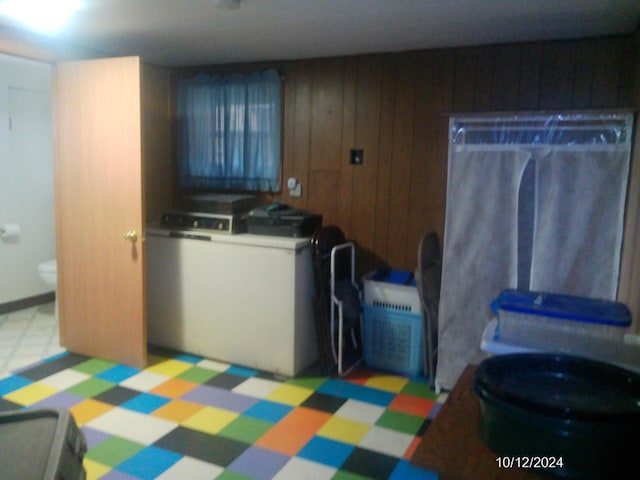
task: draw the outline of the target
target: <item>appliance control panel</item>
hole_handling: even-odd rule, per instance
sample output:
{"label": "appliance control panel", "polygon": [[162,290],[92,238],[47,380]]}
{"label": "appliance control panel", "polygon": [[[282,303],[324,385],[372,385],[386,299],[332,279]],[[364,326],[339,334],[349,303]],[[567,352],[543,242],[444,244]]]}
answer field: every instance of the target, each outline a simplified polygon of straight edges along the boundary
{"label": "appliance control panel", "polygon": [[214,231],[218,233],[226,233],[230,234],[246,232],[246,225],[244,216],[240,215],[232,215],[205,213],[196,213],[177,211],[170,211],[162,214],[161,221],[162,226],[184,229]]}

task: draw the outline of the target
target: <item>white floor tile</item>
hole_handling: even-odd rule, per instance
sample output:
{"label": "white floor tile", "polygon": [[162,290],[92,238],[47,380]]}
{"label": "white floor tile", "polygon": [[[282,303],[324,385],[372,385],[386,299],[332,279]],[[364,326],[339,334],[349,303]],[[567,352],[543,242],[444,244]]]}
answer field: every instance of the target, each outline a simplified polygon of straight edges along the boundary
{"label": "white floor tile", "polygon": [[371,425],[375,423],[385,411],[384,407],[379,406],[351,399],[348,399],[335,413],[335,415],[341,417]]}
{"label": "white floor tile", "polygon": [[40,380],[40,383],[62,390],[67,389],[84,381],[92,377],[90,375],[70,369],[67,369],[49,376]]}
{"label": "white floor tile", "polygon": [[152,443],[176,428],[177,423],[143,414],[118,407],[116,407],[111,410],[85,424],[86,426],[112,435],[116,435],[127,439],[147,445]]}
{"label": "white floor tile", "polygon": [[30,357],[34,357],[41,358],[43,357],[47,346],[43,343],[39,344],[21,344],[14,354],[14,358]]}
{"label": "white floor tile", "polygon": [[264,398],[273,391],[281,386],[282,384],[275,381],[255,377],[251,377],[232,389],[233,392],[247,395],[259,398]]}
{"label": "white floor tile", "polygon": [[155,479],[158,480],[176,480],[180,479],[199,480],[209,480],[215,478],[223,472],[225,468],[189,457],[183,457],[171,467]]}
{"label": "white floor tile", "polygon": [[360,441],[358,446],[385,454],[397,457],[402,457],[414,438],[414,436],[374,425]]}
{"label": "white floor tile", "polygon": [[22,357],[14,357],[8,361],[5,365],[3,369],[5,372],[9,373],[14,371],[28,366],[37,363],[42,360],[41,356],[26,356]]}
{"label": "white floor tile", "polygon": [[143,371],[128,378],[120,383],[121,386],[144,392],[148,391],[167,381],[169,377],[153,372]]}
{"label": "white floor tile", "polygon": [[0,316],[0,375],[5,375],[17,369],[23,368],[56,354],[64,351],[59,342],[58,324],[54,312],[54,302],[14,312],[7,313]]}
{"label": "white floor tile", "polygon": [[301,479],[310,480],[327,480],[332,478],[336,474],[336,469],[322,464],[298,457],[294,457],[274,476],[274,480],[297,480]]}
{"label": "white floor tile", "polygon": [[229,368],[230,364],[225,363],[207,359],[203,359],[203,360],[197,363],[197,366],[208,369],[220,372],[223,372]]}

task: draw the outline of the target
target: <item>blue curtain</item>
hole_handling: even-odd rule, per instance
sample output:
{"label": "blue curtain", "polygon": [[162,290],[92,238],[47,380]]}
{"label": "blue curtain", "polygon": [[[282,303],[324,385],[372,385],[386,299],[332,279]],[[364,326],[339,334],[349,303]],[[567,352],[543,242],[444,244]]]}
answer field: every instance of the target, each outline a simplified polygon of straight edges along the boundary
{"label": "blue curtain", "polygon": [[178,86],[179,155],[178,160],[180,187],[276,192],[280,190],[281,138],[281,85],[278,73],[274,69],[248,75],[235,75],[227,77],[200,75],[195,78],[181,81]]}

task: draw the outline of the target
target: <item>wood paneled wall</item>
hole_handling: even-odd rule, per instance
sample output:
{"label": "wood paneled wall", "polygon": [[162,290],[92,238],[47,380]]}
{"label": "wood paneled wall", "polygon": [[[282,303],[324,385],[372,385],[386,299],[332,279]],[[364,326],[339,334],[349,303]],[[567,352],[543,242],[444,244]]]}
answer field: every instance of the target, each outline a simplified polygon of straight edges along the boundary
{"label": "wood paneled wall", "polygon": [[[284,190],[282,196],[286,202],[323,214],[325,223],[338,224],[360,247],[359,269],[361,274],[384,263],[394,268],[411,269],[415,267],[419,239],[425,231],[434,230],[443,236],[444,224],[448,135],[448,114],[506,111],[543,111],[632,108],[637,107],[636,72],[638,48],[633,36],[582,40],[501,45],[287,62],[276,65],[285,78],[284,149],[284,179],[294,176],[303,183],[302,199],[291,199]],[[349,165],[349,151],[353,148],[364,149],[364,165]]]}
{"label": "wood paneled wall", "polygon": [[[410,270],[415,268],[419,240],[426,231],[435,230],[443,238],[446,194],[449,114],[635,109],[640,108],[640,32],[634,35],[567,41],[555,41],[418,51],[272,63],[233,65],[199,68],[194,70],[224,73],[276,67],[285,79],[283,178],[297,177],[304,187],[301,199],[290,199],[285,188],[281,196],[287,203],[323,214],[325,224],[337,224],[358,244],[358,274],[363,274],[381,265]],[[628,205],[628,223],[632,231],[626,233],[620,299],[629,304],[636,320],[640,314],[638,280],[640,274],[640,225],[637,206]],[[639,197],[640,149],[636,148],[633,159],[635,177],[631,201]],[[349,165],[349,152],[351,148],[364,149],[364,164],[359,166]],[[177,74],[193,74],[193,68]]]}

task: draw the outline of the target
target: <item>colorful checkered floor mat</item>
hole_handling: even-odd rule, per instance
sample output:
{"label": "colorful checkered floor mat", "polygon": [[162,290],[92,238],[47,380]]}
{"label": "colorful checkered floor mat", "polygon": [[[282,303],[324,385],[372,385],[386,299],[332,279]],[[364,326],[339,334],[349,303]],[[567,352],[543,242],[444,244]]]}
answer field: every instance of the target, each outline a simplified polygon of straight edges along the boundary
{"label": "colorful checkered floor mat", "polygon": [[379,478],[400,479],[437,479],[437,475],[410,465],[409,460],[439,406],[436,395],[425,382],[361,369],[344,379],[312,375],[283,380],[266,373],[217,362],[191,355],[154,352],[146,369],[142,370],[73,354],[63,353],[0,380],[0,410],[55,407],[69,409],[90,445],[84,461],[88,479],[122,480],[129,479],[345,479]]}

